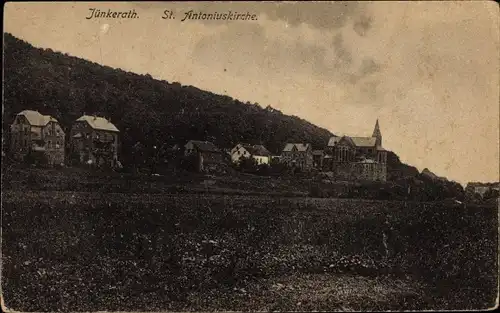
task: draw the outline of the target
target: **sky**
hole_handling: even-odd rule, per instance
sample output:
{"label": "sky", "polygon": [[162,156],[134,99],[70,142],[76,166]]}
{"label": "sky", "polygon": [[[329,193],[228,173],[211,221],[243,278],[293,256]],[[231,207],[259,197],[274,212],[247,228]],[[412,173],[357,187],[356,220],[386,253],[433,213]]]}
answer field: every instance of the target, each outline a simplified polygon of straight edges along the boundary
{"label": "sky", "polygon": [[[421,169],[428,168],[436,174],[465,184],[471,181],[493,182],[499,180],[499,6],[492,1],[451,2],[392,2],[313,2],[309,3],[209,2],[186,3],[134,2],[53,2],[49,3],[9,2],[4,7],[4,31],[41,48],[48,48],[99,63],[173,82],[178,82],[265,106],[270,105],[286,114],[299,116],[334,133],[370,137],[377,117],[380,124],[385,148],[397,153],[402,161]],[[248,12],[258,19],[243,21],[182,20],[188,11],[207,13]],[[139,15],[136,19],[88,18],[90,8],[123,12],[133,10]],[[165,9],[172,11],[176,19],[163,19]]]}

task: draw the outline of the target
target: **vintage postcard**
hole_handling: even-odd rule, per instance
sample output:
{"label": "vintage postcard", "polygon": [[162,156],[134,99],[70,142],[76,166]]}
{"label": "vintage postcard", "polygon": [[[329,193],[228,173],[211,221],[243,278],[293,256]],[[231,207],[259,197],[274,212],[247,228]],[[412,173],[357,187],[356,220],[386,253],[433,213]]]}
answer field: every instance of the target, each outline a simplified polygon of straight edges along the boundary
{"label": "vintage postcard", "polygon": [[492,310],[498,306],[499,89],[499,7],[494,1],[392,2],[9,2],[4,6],[2,136],[1,306],[5,312],[306,311]]}

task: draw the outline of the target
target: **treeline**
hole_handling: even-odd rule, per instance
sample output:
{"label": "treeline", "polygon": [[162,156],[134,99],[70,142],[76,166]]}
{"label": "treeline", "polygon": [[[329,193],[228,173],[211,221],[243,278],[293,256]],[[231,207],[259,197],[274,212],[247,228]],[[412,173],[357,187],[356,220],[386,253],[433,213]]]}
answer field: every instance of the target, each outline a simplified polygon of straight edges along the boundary
{"label": "treeline", "polygon": [[[298,117],[286,115],[270,106],[263,108],[255,103],[244,103],[225,95],[219,95],[190,86],[183,86],[179,83],[153,79],[150,75],[141,75],[109,67],[47,49],[39,49],[5,32],[4,40],[4,110],[2,127],[5,135],[5,148],[9,143],[9,126],[17,113],[25,109],[37,110],[43,114],[50,114],[60,121],[64,130],[68,132],[72,123],[83,114],[94,114],[106,117],[120,129],[120,160],[125,167],[160,167],[176,158],[187,141],[193,139],[212,141],[222,149],[232,148],[236,143],[263,144],[273,153],[279,154],[286,142],[310,142],[314,149],[323,149],[332,135],[328,130],[316,126]],[[388,152],[388,180],[395,181],[399,179],[416,178],[419,174],[418,170],[401,162],[395,153]]]}
{"label": "treeline", "polygon": [[[497,183],[484,183],[472,182],[468,183],[465,189],[465,194],[468,201],[473,203],[480,204],[496,204],[499,198],[500,198],[500,194],[499,189],[500,183],[496,182]],[[486,189],[483,193],[476,191],[477,186],[478,187]]]}
{"label": "treeline", "polygon": [[456,200],[460,202],[449,203],[452,205],[457,205],[462,201],[466,200],[464,196],[463,189],[461,185],[455,182],[445,182],[427,181],[419,175],[416,177],[409,177],[387,182],[371,182],[371,181],[352,183],[340,183],[320,181],[311,184],[309,195],[313,197],[327,198],[331,197],[342,198],[358,198],[380,200],[392,200],[429,201]]}
{"label": "treeline", "polygon": [[9,34],[4,34],[4,68],[6,80],[4,86],[4,115],[3,130],[8,131],[8,126],[19,111],[26,109],[38,110],[43,114],[50,114],[60,121],[67,132],[73,121],[83,114],[94,114],[106,117],[120,129],[122,148],[120,155],[124,164],[133,162],[130,148],[136,145],[142,146],[144,155],[152,155],[165,152],[176,144],[181,146],[191,139],[208,140],[223,148],[229,148],[239,142],[246,142],[252,144],[262,144],[275,153],[281,150],[286,142],[309,142],[315,147],[319,149],[326,145],[332,134],[327,130],[316,126],[296,116],[288,116],[271,107],[263,108],[254,103],[245,103],[224,95],[219,95],[189,86],[154,79],[149,75],[141,75],[101,65],[47,49],[39,49]]}

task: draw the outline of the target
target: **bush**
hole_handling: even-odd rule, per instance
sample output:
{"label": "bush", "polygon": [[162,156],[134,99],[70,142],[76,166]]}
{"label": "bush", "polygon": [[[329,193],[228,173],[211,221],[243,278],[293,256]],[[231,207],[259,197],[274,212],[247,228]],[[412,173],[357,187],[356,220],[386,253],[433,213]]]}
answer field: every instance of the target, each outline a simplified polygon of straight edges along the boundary
{"label": "bush", "polygon": [[241,157],[239,160],[237,167],[238,169],[239,170],[246,173],[256,173],[258,169],[258,165],[256,160],[254,158],[248,157]]}
{"label": "bush", "polygon": [[28,165],[43,166],[45,166],[49,164],[48,159],[46,154],[42,151],[36,151],[32,150],[24,157],[23,162]]}
{"label": "bush", "polygon": [[270,174],[270,166],[267,164],[259,164],[257,168],[257,174],[261,175],[266,176]]}
{"label": "bush", "polygon": [[289,171],[289,167],[286,164],[279,161],[275,159],[273,159],[270,164],[269,169],[269,173],[271,174],[275,174],[280,175],[278,174],[283,174]]}
{"label": "bush", "polygon": [[491,188],[484,193],[483,198],[486,202],[487,201],[491,199],[495,200],[499,198],[499,190],[498,190]]}
{"label": "bush", "polygon": [[185,170],[190,171],[198,171],[198,164],[199,160],[197,155],[193,154],[189,154],[189,155],[181,157],[180,160],[180,167]]}
{"label": "bush", "polygon": [[335,197],[339,195],[335,187],[335,185],[331,184],[312,183],[310,186],[309,195],[311,197],[322,198]]}

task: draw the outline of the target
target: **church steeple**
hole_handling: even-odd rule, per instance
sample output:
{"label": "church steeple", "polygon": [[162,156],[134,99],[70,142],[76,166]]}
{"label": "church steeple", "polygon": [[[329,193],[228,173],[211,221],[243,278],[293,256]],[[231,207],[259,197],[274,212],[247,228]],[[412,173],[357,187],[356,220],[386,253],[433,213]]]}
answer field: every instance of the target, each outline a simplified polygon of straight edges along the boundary
{"label": "church steeple", "polygon": [[382,135],[381,133],[379,123],[377,118],[376,122],[372,136],[376,138],[376,145],[378,146],[382,146]]}

